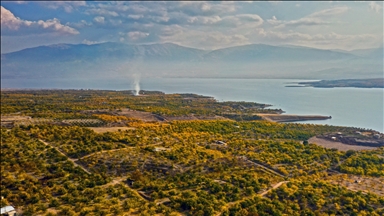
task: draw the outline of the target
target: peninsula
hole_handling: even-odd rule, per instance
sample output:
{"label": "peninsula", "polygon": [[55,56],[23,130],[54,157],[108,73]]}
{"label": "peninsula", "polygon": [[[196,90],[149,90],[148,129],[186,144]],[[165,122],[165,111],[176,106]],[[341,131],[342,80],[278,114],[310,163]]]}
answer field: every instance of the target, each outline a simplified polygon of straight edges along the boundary
{"label": "peninsula", "polygon": [[367,88],[384,88],[384,78],[373,78],[371,79],[350,79],[330,80],[324,80],[313,82],[302,82],[294,83],[297,85],[289,85],[285,87],[309,87],[324,88],[345,87]]}

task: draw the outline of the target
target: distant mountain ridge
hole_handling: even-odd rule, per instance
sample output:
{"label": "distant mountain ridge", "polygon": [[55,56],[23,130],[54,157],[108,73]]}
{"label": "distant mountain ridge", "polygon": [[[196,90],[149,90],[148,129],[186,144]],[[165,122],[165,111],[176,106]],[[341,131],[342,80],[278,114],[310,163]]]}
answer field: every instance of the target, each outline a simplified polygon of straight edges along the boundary
{"label": "distant mountain ridge", "polygon": [[[362,69],[367,65],[378,64],[366,69],[377,74],[380,64],[377,60],[383,60],[383,54],[379,48],[367,50],[345,51],[325,50],[307,47],[293,46],[275,46],[263,44],[252,44],[207,51],[199,49],[186,47],[171,43],[140,45],[135,45],[113,42],[88,45],[84,44],[56,44],[29,48],[1,55],[1,78],[71,77],[96,75],[102,76],[110,74],[122,65],[128,69],[113,72],[116,77],[120,73],[132,73],[134,69],[154,74],[158,73],[181,76],[190,76],[192,72],[198,76],[208,74],[199,70],[215,71],[215,76],[236,76],[235,72],[240,73],[236,68],[241,68],[243,74],[247,73],[257,76],[263,69],[264,77],[269,74],[273,77],[280,76],[275,72],[284,69],[289,77],[289,73],[305,73],[307,65],[309,71],[314,71],[313,66],[320,65],[319,72],[331,68],[346,68],[344,62],[348,62],[348,66],[355,71]],[[298,65],[303,69],[297,70]],[[288,70],[292,64],[291,71]],[[360,65],[355,66],[355,62]]]}
{"label": "distant mountain ridge", "polygon": [[146,58],[150,59],[157,56],[160,60],[169,59],[179,60],[185,58],[193,58],[204,52],[202,50],[184,47],[171,43],[147,45],[132,45],[121,43],[107,42],[105,43],[89,45],[83,44],[57,44],[46,46],[41,46],[22,50],[6,54],[2,54],[2,59],[34,60],[47,60],[46,58],[50,57],[50,60],[78,60],[80,57],[88,60],[92,60],[100,58]]}
{"label": "distant mountain ridge", "polygon": [[275,60],[284,61],[297,60],[301,61],[306,60],[312,61],[325,60],[336,60],[345,59],[349,58],[352,59],[356,57],[355,55],[327,50],[318,49],[306,47],[305,48],[301,47],[275,46],[263,44],[253,44],[249,45],[246,45],[227,48],[220,49],[209,52],[206,56],[211,59],[216,59],[228,61],[229,60],[249,61],[254,60],[268,60],[277,61]]}

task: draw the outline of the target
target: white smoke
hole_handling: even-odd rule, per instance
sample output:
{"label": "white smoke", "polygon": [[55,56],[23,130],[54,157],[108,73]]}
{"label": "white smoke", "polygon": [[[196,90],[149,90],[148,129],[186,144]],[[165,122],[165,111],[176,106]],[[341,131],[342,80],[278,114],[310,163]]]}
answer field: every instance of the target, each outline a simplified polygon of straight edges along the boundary
{"label": "white smoke", "polygon": [[134,82],[133,81],[134,89],[134,95],[137,96],[139,95],[140,89],[140,74],[133,74]]}
{"label": "white smoke", "polygon": [[133,58],[127,61],[121,63],[116,66],[115,67],[115,71],[120,74],[118,75],[122,78],[131,80],[131,85],[132,93],[137,97],[140,93],[141,88],[140,83],[142,75],[143,69],[143,61],[145,53],[145,49],[144,48],[140,46],[136,46],[135,48],[134,46],[134,54]]}

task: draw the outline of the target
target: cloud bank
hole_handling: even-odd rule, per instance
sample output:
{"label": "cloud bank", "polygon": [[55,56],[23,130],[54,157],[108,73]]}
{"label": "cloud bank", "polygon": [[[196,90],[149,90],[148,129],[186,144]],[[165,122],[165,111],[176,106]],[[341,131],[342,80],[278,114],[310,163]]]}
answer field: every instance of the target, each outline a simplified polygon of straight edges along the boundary
{"label": "cloud bank", "polygon": [[1,7],[1,35],[13,35],[38,34],[50,33],[67,34],[72,35],[80,33],[77,30],[68,26],[61,24],[59,20],[55,18],[47,20],[41,20],[35,21],[23,20],[19,18],[14,16],[14,14],[2,6]]}

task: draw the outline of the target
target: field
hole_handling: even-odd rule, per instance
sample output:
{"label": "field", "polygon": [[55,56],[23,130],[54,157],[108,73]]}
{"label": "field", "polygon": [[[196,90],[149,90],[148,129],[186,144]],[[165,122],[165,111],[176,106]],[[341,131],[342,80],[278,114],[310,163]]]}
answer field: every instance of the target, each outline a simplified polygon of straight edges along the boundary
{"label": "field", "polygon": [[310,143],[316,144],[321,146],[327,148],[331,149],[334,148],[340,151],[344,151],[353,150],[357,151],[364,150],[373,150],[378,148],[376,147],[365,146],[351,145],[345,144],[340,142],[332,141],[327,140],[315,137],[313,137],[308,140],[309,144]]}

